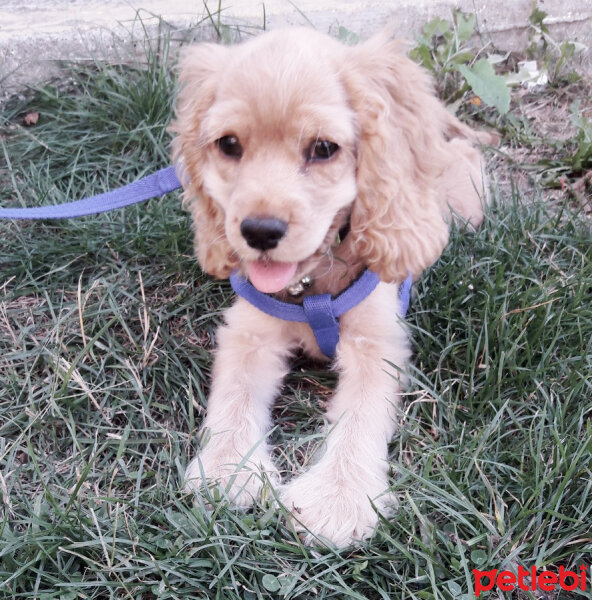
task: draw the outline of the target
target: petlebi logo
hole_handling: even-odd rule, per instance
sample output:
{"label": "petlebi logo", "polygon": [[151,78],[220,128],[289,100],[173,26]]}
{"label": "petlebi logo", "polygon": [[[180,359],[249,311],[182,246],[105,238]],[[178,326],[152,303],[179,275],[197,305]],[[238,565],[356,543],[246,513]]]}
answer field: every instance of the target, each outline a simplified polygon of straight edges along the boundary
{"label": "petlebi logo", "polygon": [[516,572],[508,570],[483,570],[473,569],[475,598],[479,598],[482,593],[490,590],[511,591],[517,588],[524,591],[541,591],[545,592],[555,591],[559,589],[566,591],[585,591],[590,589],[588,573],[588,565],[582,565],[576,570],[569,570],[562,566],[559,567],[558,572],[540,569],[535,566],[527,568],[520,565]]}

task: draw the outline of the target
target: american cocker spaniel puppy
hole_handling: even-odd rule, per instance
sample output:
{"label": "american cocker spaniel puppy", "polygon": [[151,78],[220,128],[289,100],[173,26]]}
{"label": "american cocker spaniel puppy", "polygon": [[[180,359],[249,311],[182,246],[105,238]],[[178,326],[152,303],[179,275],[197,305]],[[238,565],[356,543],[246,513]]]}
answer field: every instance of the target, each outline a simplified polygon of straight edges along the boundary
{"label": "american cocker spaniel puppy", "polygon": [[[398,44],[380,35],[353,48],[309,29],[277,30],[232,47],[203,43],[185,49],[180,60],[180,86],[173,125],[173,157],[184,186],[184,200],[193,217],[197,257],[203,269],[216,278],[231,277],[238,296],[219,331],[201,452],[188,466],[185,485],[197,492],[204,485],[219,484],[238,507],[249,507],[258,496],[264,481],[281,482],[265,439],[271,427],[271,409],[294,352],[300,349],[314,358],[328,360],[340,377],[326,415],[328,431],[320,458],[306,471],[279,487],[279,496],[308,540],[344,546],[370,535],[377,522],[377,511],[388,511],[394,500],[389,493],[387,447],[396,427],[396,414],[410,353],[405,325],[400,313],[399,285],[410,275],[417,276],[437,259],[447,243],[451,214],[477,227],[482,220],[483,195],[481,155],[474,144],[490,141],[488,134],[475,132],[451,115],[435,96],[429,75],[405,56]],[[291,307],[313,321],[286,320],[274,314],[266,303]],[[331,314],[330,300],[354,295],[351,286],[364,288],[350,304]]]}

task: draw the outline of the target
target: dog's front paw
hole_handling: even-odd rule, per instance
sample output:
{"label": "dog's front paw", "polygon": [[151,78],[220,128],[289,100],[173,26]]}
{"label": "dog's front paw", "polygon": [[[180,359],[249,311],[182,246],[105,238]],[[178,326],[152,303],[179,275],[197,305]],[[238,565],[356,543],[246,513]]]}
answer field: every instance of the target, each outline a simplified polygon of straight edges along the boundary
{"label": "dog's front paw", "polygon": [[282,488],[280,495],[283,504],[292,514],[292,522],[295,528],[302,536],[304,542],[310,545],[332,545],[341,548],[358,543],[372,535],[378,522],[378,513],[386,515],[391,514],[396,504],[394,496],[386,492],[387,484],[386,478],[363,477],[359,479],[328,474],[313,467],[310,471],[296,478]]}
{"label": "dog's front paw", "polygon": [[222,448],[217,448],[209,443],[206,448],[191,461],[186,470],[184,486],[186,491],[200,493],[204,487],[215,486],[226,496],[231,503],[240,508],[249,508],[259,496],[265,481],[279,482],[279,476],[277,470],[264,450],[257,450],[249,454],[247,458],[242,457],[235,451]]}

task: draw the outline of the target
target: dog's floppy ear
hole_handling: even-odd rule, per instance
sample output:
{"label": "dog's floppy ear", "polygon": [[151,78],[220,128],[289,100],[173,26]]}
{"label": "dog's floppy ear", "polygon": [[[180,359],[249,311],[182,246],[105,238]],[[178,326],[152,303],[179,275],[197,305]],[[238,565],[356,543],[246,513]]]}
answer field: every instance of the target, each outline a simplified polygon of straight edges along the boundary
{"label": "dog's floppy ear", "polygon": [[351,218],[351,232],[357,253],[365,260],[367,266],[376,272],[384,282],[401,281],[410,273],[418,275],[439,257],[448,240],[448,227],[442,215],[436,182],[445,167],[444,150],[445,109],[435,97],[431,80],[427,73],[404,55],[399,45],[383,36],[377,36],[362,44],[347,49],[346,63],[342,70],[343,81],[358,119],[359,139],[357,162],[358,195],[353,206]]}
{"label": "dog's floppy ear", "polygon": [[176,166],[184,188],[184,205],[191,211],[195,235],[195,245],[198,259],[203,270],[218,278],[226,278],[236,266],[232,258],[232,249],[226,240],[223,210],[208,194],[204,188],[202,171],[206,158],[205,146],[202,134],[202,125],[205,114],[214,101],[218,82],[231,49],[220,45],[208,43],[203,43],[195,46],[186,47],[181,53],[179,61],[179,87],[176,100],[175,117],[169,129],[176,135],[172,143],[173,162]]}

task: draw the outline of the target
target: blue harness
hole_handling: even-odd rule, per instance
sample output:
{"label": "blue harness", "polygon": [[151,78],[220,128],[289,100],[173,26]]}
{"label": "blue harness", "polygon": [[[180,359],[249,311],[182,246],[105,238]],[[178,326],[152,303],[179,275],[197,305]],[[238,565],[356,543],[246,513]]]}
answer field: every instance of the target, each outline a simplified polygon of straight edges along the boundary
{"label": "blue harness", "polygon": [[[328,294],[304,296],[302,306],[280,301],[257,290],[247,280],[235,273],[230,276],[230,282],[235,292],[263,312],[280,319],[297,322],[309,322],[321,351],[330,359],[334,356],[339,337],[339,317],[365,299],[375,288],[379,282],[378,275],[366,269],[359,278],[335,298]],[[0,208],[0,218],[13,219],[57,219],[78,217],[96,214],[123,207],[161,196],[182,186],[173,167],[167,167],[132,183],[112,191],[76,201],[53,206],[47,206],[28,208]],[[408,308],[412,279],[410,275],[399,287],[399,313],[404,318]]]}
{"label": "blue harness", "polygon": [[[313,295],[304,297],[301,305],[281,301],[258,290],[243,277],[234,272],[230,277],[230,282],[235,293],[266,314],[284,320],[296,322],[307,322],[312,329],[320,349],[329,359],[334,357],[339,337],[339,325],[338,318],[369,296],[379,283],[378,275],[367,268],[361,276],[335,298],[328,294]],[[399,313],[404,318],[408,309],[412,279],[410,274],[400,286],[399,291]]]}

